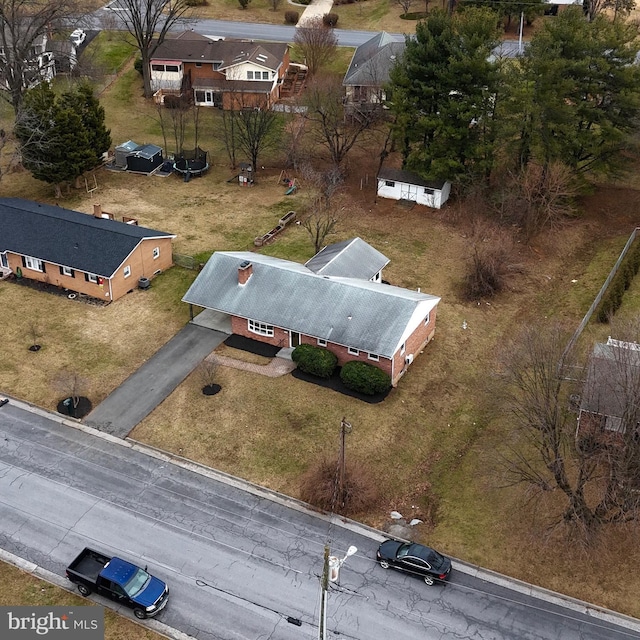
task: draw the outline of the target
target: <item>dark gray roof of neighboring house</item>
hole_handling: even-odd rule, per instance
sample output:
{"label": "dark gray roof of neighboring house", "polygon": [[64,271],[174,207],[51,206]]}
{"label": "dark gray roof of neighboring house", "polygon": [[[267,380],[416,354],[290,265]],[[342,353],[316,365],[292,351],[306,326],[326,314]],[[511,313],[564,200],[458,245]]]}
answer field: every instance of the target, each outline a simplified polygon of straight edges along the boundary
{"label": "dark gray roof of neighboring house", "polygon": [[635,405],[638,400],[638,389],[640,385],[640,345],[609,340],[609,343],[596,343],[588,367],[586,380],[583,390],[581,401],[581,409],[588,412],[621,418],[629,409],[634,410],[630,405]]}
{"label": "dark gray roof of neighboring house", "polygon": [[358,47],[355,51],[343,81],[343,85],[354,86],[368,86],[379,87],[389,82],[389,72],[404,53],[405,43],[396,40],[385,32],[381,32]]}
{"label": "dark gray roof of neighboring house", "polygon": [[389,263],[389,259],[370,245],[358,237],[329,245],[325,247],[308,261],[304,265],[316,274],[322,275],[357,278],[368,280],[372,278]]}
{"label": "dark gray roof of neighboring house", "polygon": [[387,180],[425,187],[437,190],[441,190],[447,181],[441,180],[428,180],[423,178],[414,172],[403,170],[388,168],[382,168],[378,175],[378,179]]}
{"label": "dark gray roof of neighboring house", "polygon": [[286,43],[256,43],[233,40],[212,40],[195,32],[189,32],[180,33],[176,38],[168,38],[158,47],[153,55],[152,60],[177,60],[185,62],[221,63],[221,69],[246,62],[251,62],[273,71],[277,70],[281,64],[288,47]]}
{"label": "dark gray roof of neighboring house", "polygon": [[[184,296],[183,301],[229,314],[261,322],[389,358],[395,354],[401,345],[439,302],[441,298],[415,291],[354,278],[343,278],[318,275],[300,264],[251,252],[215,252]],[[245,260],[252,264],[252,275],[244,285],[238,284],[238,269]]]}
{"label": "dark gray roof of neighboring house", "polygon": [[16,198],[0,198],[0,252],[7,251],[108,278],[112,276],[121,264],[140,242],[146,238],[176,237],[171,234],[113,220],[105,219],[59,207]]}

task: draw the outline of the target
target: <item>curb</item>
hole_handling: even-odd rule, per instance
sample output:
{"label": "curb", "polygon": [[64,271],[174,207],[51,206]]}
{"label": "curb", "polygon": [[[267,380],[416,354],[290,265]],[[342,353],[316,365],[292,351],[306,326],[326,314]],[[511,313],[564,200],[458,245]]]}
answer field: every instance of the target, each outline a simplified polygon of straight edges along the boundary
{"label": "curb", "polygon": [[[322,520],[380,542],[390,537],[382,531],[342,516],[331,515],[310,508],[308,504],[297,499],[203,465],[128,438],[124,440],[53,412],[49,412],[29,403],[4,395],[17,407],[76,429],[167,463],[173,464],[198,474]],[[554,591],[550,590],[453,558],[453,566],[455,570],[490,583],[560,606],[592,618],[620,626],[640,633],[640,620]],[[0,560],[4,560],[57,586],[73,592],[63,578],[1,549]],[[150,618],[146,623],[159,633],[175,640],[192,640],[192,637]]]}

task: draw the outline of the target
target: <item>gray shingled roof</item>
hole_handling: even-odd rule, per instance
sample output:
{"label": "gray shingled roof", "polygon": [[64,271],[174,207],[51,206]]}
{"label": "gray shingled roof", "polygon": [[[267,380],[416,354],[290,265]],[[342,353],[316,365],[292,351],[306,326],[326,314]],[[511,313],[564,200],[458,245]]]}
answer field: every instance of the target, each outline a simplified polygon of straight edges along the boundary
{"label": "gray shingled roof", "polygon": [[413,172],[404,170],[383,167],[378,174],[378,179],[394,181],[419,186],[421,186],[437,190],[441,190],[444,186],[446,181],[442,180],[428,180]]}
{"label": "gray shingled roof", "polygon": [[100,218],[59,207],[16,198],[0,198],[0,252],[8,251],[21,255],[33,257],[44,261],[109,278],[141,241],[147,238],[176,237],[171,234],[113,220]]}
{"label": "gray shingled roof", "polygon": [[582,394],[581,407],[583,411],[621,418],[630,410],[634,410],[631,405],[637,403],[638,387],[640,383],[640,346],[632,343],[632,348],[621,346],[628,343],[597,343],[594,348],[587,372],[587,377]]}
{"label": "gray shingled roof", "polygon": [[389,263],[389,259],[370,245],[358,237],[329,245],[325,247],[308,261],[305,266],[316,274],[322,275],[357,278],[367,280],[373,277]]}
{"label": "gray shingled roof", "polygon": [[206,63],[221,62],[221,69],[245,62],[251,62],[273,71],[277,70],[280,65],[287,50],[288,45],[284,43],[254,43],[235,40],[213,40],[194,32],[184,32],[173,38],[168,38],[156,49],[151,60],[170,60],[188,62],[199,62]]}
{"label": "gray shingled roof", "polygon": [[396,40],[386,32],[380,32],[372,38],[358,47],[355,51],[343,81],[343,85],[356,86],[382,86],[389,81],[389,72],[404,53],[405,47],[405,42]]}
{"label": "gray shingled roof", "polygon": [[[296,263],[250,252],[215,252],[182,299],[184,302],[276,326],[390,358],[418,325],[439,302],[438,297],[389,285],[351,278],[342,278],[317,275],[304,266]],[[245,261],[251,262],[253,273],[245,285],[238,284],[238,267]]]}

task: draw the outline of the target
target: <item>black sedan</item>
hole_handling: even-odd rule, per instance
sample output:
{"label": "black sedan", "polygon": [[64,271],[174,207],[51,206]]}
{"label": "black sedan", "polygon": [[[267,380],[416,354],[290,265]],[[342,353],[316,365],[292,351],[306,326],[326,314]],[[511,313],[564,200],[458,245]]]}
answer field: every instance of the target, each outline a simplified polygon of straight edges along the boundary
{"label": "black sedan", "polygon": [[436,580],[444,581],[449,576],[451,569],[451,560],[431,548],[415,543],[406,543],[394,540],[386,540],[380,546],[376,554],[377,560],[383,569],[394,568],[422,577],[427,585],[433,585]]}

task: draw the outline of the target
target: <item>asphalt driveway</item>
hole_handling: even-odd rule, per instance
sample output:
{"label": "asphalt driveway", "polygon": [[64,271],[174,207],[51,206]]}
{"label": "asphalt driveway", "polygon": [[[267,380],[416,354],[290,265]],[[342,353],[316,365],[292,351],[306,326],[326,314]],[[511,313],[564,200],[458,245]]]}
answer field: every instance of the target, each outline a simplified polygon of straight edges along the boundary
{"label": "asphalt driveway", "polygon": [[84,422],[88,425],[115,436],[125,438],[133,428],[157,407],[229,334],[190,323],[161,348],[117,388],[85,418]]}

